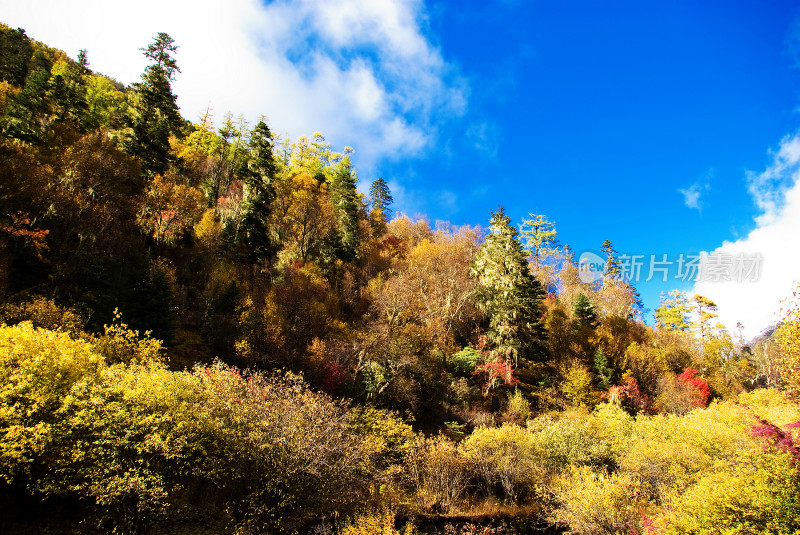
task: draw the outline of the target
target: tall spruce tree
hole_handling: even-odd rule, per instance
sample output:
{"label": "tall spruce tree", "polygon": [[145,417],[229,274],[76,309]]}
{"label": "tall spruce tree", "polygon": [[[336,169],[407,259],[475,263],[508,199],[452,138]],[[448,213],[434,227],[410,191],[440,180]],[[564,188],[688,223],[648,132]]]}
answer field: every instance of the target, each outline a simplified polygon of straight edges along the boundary
{"label": "tall spruce tree", "polygon": [[273,154],[273,136],[265,122],[260,121],[251,132],[249,144],[249,157],[242,167],[240,174],[248,188],[248,197],[247,210],[242,224],[244,240],[252,261],[258,263],[269,259],[276,251],[275,245],[270,235],[268,219],[271,211],[271,204],[275,198],[274,181],[277,167]]}
{"label": "tall spruce tree", "polygon": [[594,306],[586,295],[582,292],[580,292],[573,305],[573,315],[579,326],[594,327],[597,325],[597,314]]}
{"label": "tall spruce tree", "polygon": [[145,68],[141,82],[133,84],[133,90],[130,96],[129,135],[124,145],[126,152],[139,158],[145,172],[151,175],[166,171],[169,164],[169,137],[181,127],[183,123],[176,101],[177,97],[172,91],[171,83],[179,69],[173,55],[178,49],[173,40],[168,34],[161,32],[155,37],[153,43],[142,50],[144,55],[153,62]]}
{"label": "tall spruce tree", "polygon": [[350,163],[349,157],[345,156],[331,180],[330,189],[331,200],[334,207],[338,229],[338,246],[337,257],[345,261],[352,261],[356,259],[359,245],[359,237],[358,233],[359,223],[359,212],[360,206],[356,183],[357,179]]}
{"label": "tall spruce tree", "polygon": [[544,296],[544,291],[529,269],[525,253],[518,239],[518,233],[502,207],[492,214],[490,222],[490,233],[478,251],[472,263],[470,274],[477,279],[476,305],[490,318],[488,336],[490,348],[507,361],[517,363],[520,359],[539,360],[544,354],[541,344],[546,334],[540,321],[541,313],[541,302]]}
{"label": "tall spruce tree", "polygon": [[370,203],[370,221],[374,234],[381,234],[384,232],[391,215],[391,211],[389,207],[393,201],[388,185],[382,178],[377,178],[371,185],[369,193]]}

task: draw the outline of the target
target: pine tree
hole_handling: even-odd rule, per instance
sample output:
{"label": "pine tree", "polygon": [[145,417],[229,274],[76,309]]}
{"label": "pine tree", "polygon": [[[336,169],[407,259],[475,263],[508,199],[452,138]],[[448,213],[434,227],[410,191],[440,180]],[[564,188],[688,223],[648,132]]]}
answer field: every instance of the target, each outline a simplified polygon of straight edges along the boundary
{"label": "pine tree", "polygon": [[621,268],[616,256],[616,253],[610,240],[606,239],[601,246],[601,250],[606,256],[605,277],[610,278],[618,278],[621,273]]}
{"label": "pine tree", "polygon": [[597,314],[594,306],[586,295],[582,292],[580,292],[573,305],[573,315],[576,321],[580,326],[593,327],[597,326]]}
{"label": "pine tree", "polygon": [[337,257],[345,261],[352,261],[356,259],[359,245],[358,229],[359,225],[359,210],[360,206],[356,183],[357,179],[347,156],[345,157],[331,180],[330,193],[338,225],[339,244]]}
{"label": "pine tree", "polygon": [[23,86],[29,73],[30,64],[33,51],[33,47],[28,37],[23,29],[0,28],[0,81],[4,81],[16,86]]}
{"label": "pine tree", "polygon": [[391,211],[389,207],[393,201],[388,185],[382,178],[377,178],[371,185],[369,194],[370,200],[370,223],[372,224],[373,230],[376,234],[382,234],[391,216]]}
{"label": "pine tree", "polygon": [[478,285],[476,296],[476,305],[489,316],[490,322],[488,337],[491,349],[507,361],[517,361],[521,358],[534,360],[544,355],[540,344],[544,337],[544,330],[540,322],[540,307],[544,294],[542,287],[529,270],[525,254],[519,241],[517,231],[502,208],[492,214],[489,234],[476,255],[471,267],[471,275],[477,279]]}
{"label": "pine tree", "polygon": [[133,84],[133,92],[130,99],[129,136],[125,143],[125,149],[129,154],[139,157],[145,172],[151,175],[166,171],[169,164],[169,137],[181,127],[183,123],[171,86],[175,73],[180,72],[173,55],[178,48],[170,36],[162,32],[155,37],[153,43],[143,50],[145,56],[153,62],[144,71],[141,82]]}
{"label": "pine tree", "polygon": [[276,248],[270,235],[268,221],[271,210],[271,204],[275,197],[274,181],[277,167],[273,155],[273,138],[269,127],[262,121],[256,125],[251,133],[249,145],[249,158],[244,164],[240,174],[248,188],[248,204],[246,213],[242,224],[244,239],[253,262],[263,261],[276,253]]}
{"label": "pine tree", "polygon": [[608,389],[612,384],[613,369],[608,365],[608,360],[602,349],[598,348],[595,354],[594,361],[594,368],[598,378],[598,386],[604,390]]}

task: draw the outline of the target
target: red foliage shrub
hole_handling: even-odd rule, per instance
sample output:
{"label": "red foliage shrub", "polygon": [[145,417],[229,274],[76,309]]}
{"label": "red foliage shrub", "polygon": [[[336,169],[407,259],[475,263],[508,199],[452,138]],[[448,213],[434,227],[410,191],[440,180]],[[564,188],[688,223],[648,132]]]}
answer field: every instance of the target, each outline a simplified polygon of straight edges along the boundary
{"label": "red foliage shrub", "polygon": [[[796,444],[790,432],[764,419],[755,416],[759,423],[758,425],[751,427],[752,436],[765,438],[768,442],[765,448],[773,448],[779,451],[789,454],[792,458],[792,463],[796,466],[800,467],[800,445]],[[800,428],[800,420],[786,426],[787,429]]]}
{"label": "red foliage shrub", "polygon": [[486,380],[482,388],[485,396],[492,390],[502,384],[509,387],[517,385],[519,381],[514,375],[514,364],[503,359],[499,359],[494,361],[490,361],[483,364],[478,365],[474,375],[486,374]]}
{"label": "red foliage shrub", "polygon": [[698,372],[692,368],[687,368],[678,378],[681,382],[692,387],[693,389],[693,406],[702,408],[707,407],[711,395],[709,386],[707,382],[701,378],[696,376]]}
{"label": "red foliage shrub", "polygon": [[347,378],[347,373],[344,367],[336,362],[327,362],[324,367],[324,372],[322,388],[324,391],[332,395],[338,394],[342,386],[345,382]]}

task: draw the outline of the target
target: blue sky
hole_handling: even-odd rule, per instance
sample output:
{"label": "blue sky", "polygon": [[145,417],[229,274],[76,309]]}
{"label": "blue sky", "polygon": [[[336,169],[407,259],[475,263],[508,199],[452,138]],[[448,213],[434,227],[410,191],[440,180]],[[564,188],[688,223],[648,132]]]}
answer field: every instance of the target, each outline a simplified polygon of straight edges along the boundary
{"label": "blue sky", "polygon": [[[425,2],[421,0],[229,0],[141,0],[133,12],[127,4],[97,0],[0,0],[1,20],[73,55],[87,47],[91,66],[126,83],[136,81],[145,64],[139,50],[158,31],[170,33],[180,47],[177,61],[183,70],[174,84],[184,116],[194,120],[210,105],[219,120],[227,109],[253,120],[266,113],[273,130],[295,136],[321,131],[336,149],[353,145],[362,186],[381,175],[394,190],[395,210],[459,224],[487,224],[490,212],[502,204],[516,222],[529,213],[544,214],[556,222],[560,238],[577,252],[596,249],[607,238],[623,253],[661,256],[732,250],[763,253],[767,277],[757,284],[682,285],[687,291],[702,290],[720,303],[720,317],[730,326],[742,320],[752,335],[775,319],[771,316],[800,273],[799,240],[792,202],[800,188],[800,144],[797,140],[800,32],[800,6],[791,2],[630,1],[598,2]],[[672,279],[667,284],[637,283],[648,309],[655,309],[661,292],[680,285]]]}

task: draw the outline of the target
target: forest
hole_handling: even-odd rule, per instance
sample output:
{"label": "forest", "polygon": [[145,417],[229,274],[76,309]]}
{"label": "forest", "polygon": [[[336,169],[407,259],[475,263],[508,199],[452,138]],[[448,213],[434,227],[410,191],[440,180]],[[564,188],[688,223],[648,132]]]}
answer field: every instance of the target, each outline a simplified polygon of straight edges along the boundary
{"label": "forest", "polygon": [[535,213],[516,225],[500,207],[479,227],[459,227],[393,212],[392,194],[385,179],[371,178],[368,194],[360,193],[350,147],[335,150],[319,132],[294,139],[274,134],[265,119],[251,126],[242,116],[183,118],[173,92],[177,44],[162,32],[141,50],[149,62],[139,82],[127,86],[93,70],[85,50],[75,58],[28,37],[24,30],[0,25],[0,529],[5,533],[308,533],[317,535],[539,533],[612,534],[800,534],[800,293],[787,296],[776,328],[751,341],[716,322],[716,305],[706,297],[675,291],[664,296],[653,317],[646,318],[636,289],[623,277],[611,239],[599,245],[606,259],[602,279],[584,283],[570,247],[560,244],[554,221]]}

